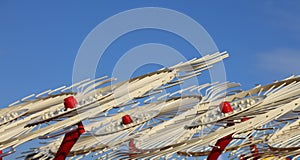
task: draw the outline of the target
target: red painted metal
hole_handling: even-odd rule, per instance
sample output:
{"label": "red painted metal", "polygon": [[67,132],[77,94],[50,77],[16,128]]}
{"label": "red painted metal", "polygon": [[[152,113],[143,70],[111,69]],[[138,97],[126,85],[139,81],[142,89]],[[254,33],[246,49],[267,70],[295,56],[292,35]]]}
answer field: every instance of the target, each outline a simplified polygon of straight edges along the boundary
{"label": "red painted metal", "polygon": [[[129,144],[129,159],[134,159],[133,157],[135,156],[135,152],[138,152],[138,150],[135,145],[134,140],[135,139],[130,139]],[[126,115],[122,117],[122,123],[126,125],[131,123],[133,122],[130,116],[128,115]]]}
{"label": "red painted metal", "polygon": [[[0,156],[2,154],[2,150],[0,150]],[[0,158],[0,160],[3,160],[3,158]]]}
{"label": "red painted metal", "polygon": [[129,142],[129,148],[131,152],[136,152],[139,150],[135,147],[134,140],[135,139],[131,139]]}
{"label": "red painted metal", "polygon": [[250,119],[247,117],[243,117],[241,121],[244,122]]}
{"label": "red painted metal", "polygon": [[[252,154],[253,158],[253,160],[254,160],[258,159],[260,155],[259,156],[259,151],[256,145],[254,144],[252,145],[250,145],[250,150]],[[249,120],[249,118],[247,117],[243,117],[241,121],[243,122]],[[249,140],[252,141],[252,137],[251,135]]]}
{"label": "red painted metal", "polygon": [[[228,144],[231,142],[232,138],[232,134],[230,134],[218,140],[210,153],[207,158],[207,160],[217,160],[218,158],[222,153]],[[220,104],[220,109],[222,113],[229,113],[233,111],[233,109],[230,104],[230,103],[225,101]],[[235,124],[233,122],[229,122],[228,121],[227,126],[231,126]]]}
{"label": "red painted metal", "polygon": [[131,159],[135,156],[135,152],[139,151],[138,150],[135,146],[134,141],[134,139],[131,139],[129,142],[129,159]]}
{"label": "red painted metal", "polygon": [[133,122],[130,116],[131,115],[126,115],[122,117],[122,123],[126,125],[132,123]]}
{"label": "red painted metal", "polygon": [[64,103],[65,109],[70,108],[71,109],[75,108],[75,107],[77,103],[76,98],[75,100],[74,96],[69,96],[71,97],[68,97],[64,99]]}
{"label": "red painted metal", "polygon": [[[75,130],[65,134],[65,136],[62,142],[60,148],[59,146],[58,152],[57,152],[55,157],[54,160],[65,160],[65,159],[78,139],[79,139],[80,135],[84,133],[85,132],[84,127],[81,121],[77,124],[78,126],[79,127]],[[64,100],[65,109],[70,108],[72,108],[71,109],[75,107],[77,103],[76,99],[72,96],[69,97],[65,99]]]}
{"label": "red painted metal", "polygon": [[250,149],[253,157],[255,157],[253,159],[255,160],[259,158],[259,151],[256,145],[254,144],[252,145],[250,145]]}
{"label": "red painted metal", "polygon": [[207,160],[217,160],[218,158],[222,153],[228,144],[231,142],[232,138],[232,134],[231,134],[229,135],[228,135],[218,140],[214,147],[208,156]]}
{"label": "red painted metal", "polygon": [[222,113],[229,113],[233,111],[233,109],[230,104],[229,102],[225,101],[226,102],[222,102],[220,105],[220,110],[221,108]]}

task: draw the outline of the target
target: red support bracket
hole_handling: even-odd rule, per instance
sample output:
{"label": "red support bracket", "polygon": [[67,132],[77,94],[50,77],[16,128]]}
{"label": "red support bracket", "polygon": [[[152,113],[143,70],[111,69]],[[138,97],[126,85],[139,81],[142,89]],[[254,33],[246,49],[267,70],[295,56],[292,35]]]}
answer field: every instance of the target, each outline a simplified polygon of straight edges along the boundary
{"label": "red support bracket", "polygon": [[[252,144],[254,145],[250,145],[250,151],[252,154],[253,160],[258,160],[256,159],[260,158],[259,151],[256,145],[257,144]],[[241,121],[243,122],[249,120],[249,118],[245,117],[243,117]],[[249,140],[252,141],[252,137],[251,135]]]}
{"label": "red support bracket", "polygon": [[[65,159],[78,139],[79,139],[80,135],[84,133],[85,131],[84,127],[82,123],[82,122],[77,123],[78,127],[77,129],[70,132],[66,133],[64,138],[55,156],[54,160],[65,160]],[[69,97],[65,99],[64,100],[65,109],[70,108],[74,108],[77,103],[76,99],[72,96]]]}
{"label": "red support bracket", "polygon": [[[218,158],[222,153],[228,144],[231,142],[232,138],[232,134],[225,136],[218,140],[212,150],[209,154],[207,158],[207,160],[217,160]],[[229,102],[222,102],[220,105],[220,109],[222,112],[223,113],[229,113],[233,111],[233,109],[230,104]],[[227,126],[231,126],[235,124],[233,122],[229,122],[228,121]]]}

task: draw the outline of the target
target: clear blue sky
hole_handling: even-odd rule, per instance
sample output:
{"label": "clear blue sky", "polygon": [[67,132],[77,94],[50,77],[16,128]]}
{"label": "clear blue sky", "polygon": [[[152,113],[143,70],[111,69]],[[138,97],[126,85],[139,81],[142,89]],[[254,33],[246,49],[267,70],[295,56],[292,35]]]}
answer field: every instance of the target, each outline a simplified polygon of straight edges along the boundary
{"label": "clear blue sky", "polygon": [[[73,64],[80,45],[90,31],[104,20],[120,12],[139,7],[162,7],[172,9],[183,13],[191,17],[203,26],[214,40],[220,51],[227,50],[230,54],[230,58],[224,61],[228,80],[242,83],[245,89],[251,87],[257,83],[265,83],[284,78],[291,75],[300,73],[300,1],[261,1],[257,0],[251,1],[221,1],[168,1],[164,0],[146,1],[137,0],[131,1],[89,1],[85,3],[81,1],[39,1],[35,0],[29,1],[8,1],[0,0],[0,71],[1,75],[0,82],[0,107],[4,107],[10,103],[32,93],[37,93],[44,90],[72,83],[72,76]],[[99,64],[97,72],[98,76],[111,74],[113,63],[125,52],[135,46],[145,43],[160,43],[174,47],[181,52],[188,58],[193,58],[196,51],[183,40],[173,35],[151,30],[125,35],[112,44],[105,53],[105,63]]]}

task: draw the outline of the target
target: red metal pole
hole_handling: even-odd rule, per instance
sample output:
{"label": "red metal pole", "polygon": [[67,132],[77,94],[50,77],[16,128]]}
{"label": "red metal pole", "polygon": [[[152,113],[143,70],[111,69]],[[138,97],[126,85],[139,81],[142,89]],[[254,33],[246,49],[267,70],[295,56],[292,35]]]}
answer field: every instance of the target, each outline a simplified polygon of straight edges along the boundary
{"label": "red metal pole", "polygon": [[[259,157],[259,151],[256,145],[257,144],[252,144],[254,145],[250,145],[250,150],[252,154],[252,155],[254,158],[252,159],[257,160]],[[245,117],[243,117],[241,121],[243,122],[249,120],[249,118]],[[249,140],[252,141],[252,137],[251,135]]]}
{"label": "red metal pole", "polygon": [[[231,142],[232,138],[232,134],[230,134],[218,140],[212,150],[208,156],[207,160],[217,160],[218,158],[222,153],[228,144]],[[220,109],[222,112],[223,113],[229,113],[233,111],[233,109],[230,104],[229,102],[222,102],[220,105]],[[235,124],[233,122],[229,122],[228,121],[227,126],[231,126]]]}
{"label": "red metal pole", "polygon": [[[257,144],[252,144],[254,145],[250,145],[250,152],[252,153],[253,159],[253,160],[257,160],[258,159],[260,155],[259,156],[259,151],[256,145]],[[250,141],[252,141],[252,137],[250,137]]]}
{"label": "red metal pole", "polygon": [[131,139],[129,142],[129,159],[133,159],[131,158],[135,156],[135,152],[139,151],[138,150],[135,146],[134,141],[134,139]]}
{"label": "red metal pole", "polygon": [[[136,147],[135,148],[134,139],[130,139],[129,144],[129,159],[130,159],[136,154],[134,153],[138,151]],[[133,123],[133,121],[131,117],[129,116],[131,115],[124,115],[122,118],[122,124],[127,125]]]}
{"label": "red metal pole", "polygon": [[[78,126],[79,127],[75,130],[65,134],[65,136],[58,150],[54,159],[55,160],[65,160],[65,159],[71,150],[73,146],[79,138],[81,134],[82,134],[85,132],[84,127],[81,121],[77,124]],[[64,100],[65,109],[70,108],[74,108],[77,103],[76,99],[72,96],[69,97],[65,99]]]}

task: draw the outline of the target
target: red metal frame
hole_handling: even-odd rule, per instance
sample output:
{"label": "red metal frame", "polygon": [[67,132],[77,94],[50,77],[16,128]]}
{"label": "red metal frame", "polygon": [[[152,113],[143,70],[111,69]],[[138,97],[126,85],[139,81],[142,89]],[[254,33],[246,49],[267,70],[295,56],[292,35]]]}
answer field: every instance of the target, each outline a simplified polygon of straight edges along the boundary
{"label": "red metal frame", "polygon": [[[217,160],[218,158],[222,153],[228,144],[231,142],[232,138],[232,134],[225,136],[218,140],[210,153],[207,158],[207,160]],[[233,111],[233,109],[230,104],[229,102],[222,102],[220,105],[220,110],[224,113],[229,113]],[[228,121],[227,126],[231,126],[235,124],[233,122],[229,122]]]}
{"label": "red metal frame", "polygon": [[[54,159],[55,160],[65,160],[65,159],[78,139],[79,139],[80,135],[84,133],[85,132],[84,127],[82,123],[82,122],[77,123],[78,127],[77,129],[70,132],[66,133],[64,138],[58,150]],[[65,109],[70,108],[74,108],[77,103],[76,99],[72,96],[70,96],[64,100]]]}

